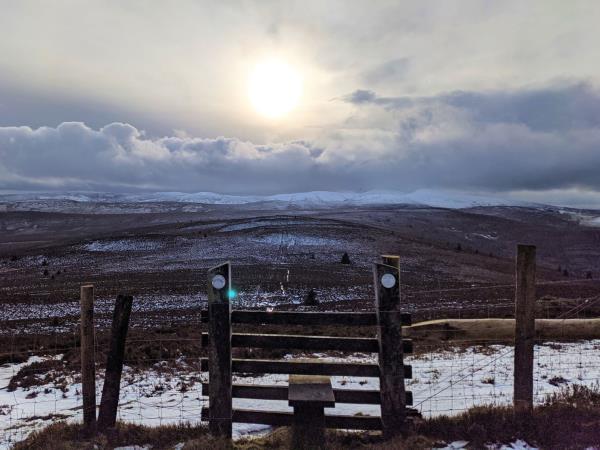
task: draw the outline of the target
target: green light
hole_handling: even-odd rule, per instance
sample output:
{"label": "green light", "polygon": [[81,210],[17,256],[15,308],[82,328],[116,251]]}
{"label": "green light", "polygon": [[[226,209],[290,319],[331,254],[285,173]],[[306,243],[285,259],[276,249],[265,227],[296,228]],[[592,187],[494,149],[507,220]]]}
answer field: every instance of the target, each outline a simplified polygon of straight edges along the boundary
{"label": "green light", "polygon": [[235,298],[237,294],[235,290],[231,289],[228,290],[228,295],[229,299],[231,299]]}

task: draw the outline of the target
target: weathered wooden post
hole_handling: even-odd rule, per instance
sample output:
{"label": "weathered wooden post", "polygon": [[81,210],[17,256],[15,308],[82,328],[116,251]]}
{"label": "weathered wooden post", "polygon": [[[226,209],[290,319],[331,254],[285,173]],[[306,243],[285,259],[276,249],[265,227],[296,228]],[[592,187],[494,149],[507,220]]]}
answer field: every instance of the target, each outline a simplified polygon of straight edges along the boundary
{"label": "weathered wooden post", "polygon": [[514,406],[516,412],[531,412],[533,408],[533,377],[535,330],[536,274],[536,247],[532,245],[518,245],[516,263],[515,336],[514,375]]}
{"label": "weathered wooden post", "polygon": [[94,287],[90,284],[81,286],[80,294],[81,316],[81,323],[80,327],[81,333],[80,339],[81,359],[82,394],[83,400],[83,414],[84,428],[86,432],[91,435],[96,432],[96,401],[95,378],[94,319]]}
{"label": "weathered wooden post", "polygon": [[229,299],[231,291],[231,264],[227,262],[208,270],[208,311],[209,315],[208,334],[209,404],[209,431],[216,436],[231,438],[232,434],[232,372],[231,349],[231,312]]}
{"label": "weathered wooden post", "polygon": [[133,297],[129,296],[118,295],[116,301],[113,317],[110,345],[107,359],[105,377],[98,419],[98,429],[102,431],[115,427],[118,408],[120,389],[120,384],[122,373],[126,339],[131,311],[132,307]]}
{"label": "weathered wooden post", "polygon": [[380,379],[381,413],[384,437],[390,437],[403,432],[406,418],[406,399],[403,357],[402,324],[400,306],[400,279],[399,256],[382,256],[383,263],[374,265],[374,279],[378,328]]}

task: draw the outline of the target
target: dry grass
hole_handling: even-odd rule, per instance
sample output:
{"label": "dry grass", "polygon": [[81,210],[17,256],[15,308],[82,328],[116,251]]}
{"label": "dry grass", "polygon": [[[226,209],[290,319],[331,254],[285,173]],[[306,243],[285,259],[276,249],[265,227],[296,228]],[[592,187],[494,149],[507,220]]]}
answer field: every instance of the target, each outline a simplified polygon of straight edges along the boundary
{"label": "dry grass", "polygon": [[[383,441],[379,433],[352,433],[329,431],[322,448],[329,450],[362,449],[385,450],[421,450],[430,449],[436,444],[458,440],[468,440],[471,449],[481,449],[487,443],[509,443],[521,438],[545,450],[568,450],[583,449],[600,444],[600,385],[593,388],[571,386],[548,398],[544,404],[536,408],[533,415],[516,415],[512,407],[476,407],[458,416],[450,417],[444,416],[416,423],[407,437]],[[265,436],[239,440],[232,443],[210,437],[205,427],[167,426],[152,428],[120,424],[114,433],[91,440],[84,438],[79,425],[69,425],[58,423],[32,435],[29,439],[15,446],[15,450],[38,450],[111,449],[118,445],[152,444],[153,449],[170,449],[178,443],[185,442],[184,450],[212,449],[216,450],[235,449],[241,450],[262,449],[268,450],[289,449],[290,435],[288,428],[280,428]]]}
{"label": "dry grass", "polygon": [[196,427],[182,425],[176,426],[146,427],[129,424],[119,424],[115,430],[107,434],[101,434],[92,439],[86,437],[80,424],[67,424],[63,422],[58,422],[38,432],[34,433],[27,439],[15,445],[13,450],[111,450],[115,447],[131,445],[152,445],[153,450],[171,449],[179,443],[194,440],[203,444],[206,449],[210,448],[217,450],[231,448],[225,442],[212,438],[204,426]]}

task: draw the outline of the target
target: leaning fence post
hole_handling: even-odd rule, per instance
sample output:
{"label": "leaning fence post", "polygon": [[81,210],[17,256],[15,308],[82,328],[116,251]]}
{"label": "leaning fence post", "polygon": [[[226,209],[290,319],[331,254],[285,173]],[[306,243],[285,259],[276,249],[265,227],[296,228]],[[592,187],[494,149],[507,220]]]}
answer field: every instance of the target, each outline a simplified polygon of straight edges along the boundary
{"label": "leaning fence post", "polygon": [[515,411],[522,412],[531,412],[533,408],[533,377],[535,332],[536,270],[536,247],[532,245],[518,245],[516,264],[515,334],[514,375],[514,403]]}
{"label": "leaning fence post", "polygon": [[231,290],[231,264],[227,262],[208,270],[208,311],[209,315],[208,334],[209,401],[209,431],[216,436],[231,438],[232,434],[232,373],[231,350],[231,314],[229,298]]}
{"label": "leaning fence post", "polygon": [[389,437],[402,432],[405,424],[406,414],[406,396],[404,378],[402,327],[400,304],[400,273],[398,256],[382,256],[383,263],[374,265],[374,282],[375,288],[378,329],[380,379],[381,413],[384,436]]}
{"label": "leaning fence post", "polygon": [[90,284],[81,286],[80,294],[81,316],[81,334],[80,338],[81,360],[82,393],[83,401],[83,418],[85,431],[89,434],[94,434],[96,431],[96,401],[95,378],[95,362],[94,339],[94,313],[93,309],[94,297],[94,289],[93,285]]}
{"label": "leaning fence post", "polygon": [[98,419],[98,427],[100,431],[104,431],[109,428],[113,428],[116,424],[120,389],[120,384],[123,366],[126,339],[132,306],[133,296],[128,296],[118,295],[116,301],[113,317],[110,344],[107,359],[105,377]]}

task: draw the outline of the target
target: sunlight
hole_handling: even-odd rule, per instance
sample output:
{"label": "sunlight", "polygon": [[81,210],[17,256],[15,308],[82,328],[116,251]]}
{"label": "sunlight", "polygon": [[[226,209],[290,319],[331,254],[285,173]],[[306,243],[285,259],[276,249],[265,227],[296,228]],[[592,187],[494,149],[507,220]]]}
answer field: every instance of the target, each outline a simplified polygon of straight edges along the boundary
{"label": "sunlight", "polygon": [[287,114],[297,106],[302,92],[302,81],[297,71],[285,63],[278,61],[269,61],[258,64],[250,75],[248,90],[249,98],[257,112],[269,118],[279,118]]}

